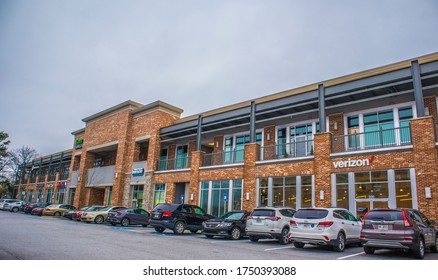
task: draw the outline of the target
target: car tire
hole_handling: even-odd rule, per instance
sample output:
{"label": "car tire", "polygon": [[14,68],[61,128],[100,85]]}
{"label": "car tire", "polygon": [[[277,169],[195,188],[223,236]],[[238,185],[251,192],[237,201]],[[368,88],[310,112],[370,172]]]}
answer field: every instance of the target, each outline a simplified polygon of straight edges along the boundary
{"label": "car tire", "polygon": [[196,232],[197,234],[198,230],[190,230],[190,232],[195,234]]}
{"label": "car tire", "polygon": [[126,227],[130,225],[130,220],[127,218],[123,218],[121,222],[121,225],[124,227]]}
{"label": "car tire", "polygon": [[174,226],[173,230],[175,234],[183,234],[185,230],[185,226],[184,222],[180,221],[177,221]]}
{"label": "car tire", "polygon": [[249,237],[249,238],[251,242],[258,242],[259,238],[252,236]]}
{"label": "car tire", "polygon": [[61,215],[61,213],[59,212],[55,212],[54,215],[56,217],[60,217]]}
{"label": "car tire", "polygon": [[301,248],[299,249],[304,248],[304,243],[300,242],[294,242],[294,247],[297,248]]}
{"label": "car tire", "polygon": [[237,240],[241,238],[241,231],[239,227],[236,226],[232,228],[230,232],[230,238],[233,240]]}
{"label": "car tire", "polygon": [[104,217],[100,215],[99,215],[95,218],[94,222],[97,224],[102,224],[104,221]]}
{"label": "car tire", "polygon": [[425,254],[425,246],[423,238],[420,237],[417,245],[416,248],[413,249],[413,256],[417,259],[423,259]]}
{"label": "car tire", "polygon": [[438,253],[438,234],[435,238],[435,245],[430,247],[430,251],[433,253]]}
{"label": "car tire", "polygon": [[211,239],[212,238],[215,236],[211,235],[205,235],[206,237]]}
{"label": "car tire", "polygon": [[345,239],[345,235],[341,232],[340,232],[337,237],[336,242],[334,248],[333,246],[334,251],[339,252],[343,252],[345,248],[346,241]]}
{"label": "car tire", "polygon": [[143,224],[142,227],[148,227],[148,224]]}
{"label": "car tire", "polygon": [[16,213],[20,210],[19,209],[18,207],[14,207],[13,209],[12,207],[12,212]]}
{"label": "car tire", "polygon": [[154,227],[155,231],[160,233],[164,232],[165,228],[161,227]]}
{"label": "car tire", "polygon": [[375,250],[375,248],[366,246],[363,247],[365,254],[374,254]]}
{"label": "car tire", "polygon": [[283,228],[281,232],[281,235],[279,239],[279,243],[282,245],[285,245],[289,243],[290,241],[288,237],[289,229],[287,228]]}

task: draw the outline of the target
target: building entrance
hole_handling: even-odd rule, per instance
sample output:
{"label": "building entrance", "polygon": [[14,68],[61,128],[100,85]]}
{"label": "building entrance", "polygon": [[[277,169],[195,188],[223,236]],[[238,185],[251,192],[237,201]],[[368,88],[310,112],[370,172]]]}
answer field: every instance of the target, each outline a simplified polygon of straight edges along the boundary
{"label": "building entrance", "polygon": [[389,200],[387,199],[376,199],[371,198],[367,199],[356,199],[356,209],[357,217],[363,218],[367,211],[378,208],[388,208],[388,204]]}
{"label": "building entrance", "polygon": [[188,183],[176,183],[175,188],[175,194],[174,203],[188,203],[189,199],[188,200],[189,190]]}

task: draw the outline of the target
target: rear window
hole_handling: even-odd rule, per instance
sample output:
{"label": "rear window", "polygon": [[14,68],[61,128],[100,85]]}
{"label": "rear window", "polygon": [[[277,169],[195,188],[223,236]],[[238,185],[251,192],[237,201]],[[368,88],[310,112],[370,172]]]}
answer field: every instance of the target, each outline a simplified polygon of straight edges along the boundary
{"label": "rear window", "polygon": [[159,212],[167,211],[172,212],[177,208],[178,208],[179,205],[177,204],[159,204],[152,210],[155,211],[161,211]]}
{"label": "rear window", "polygon": [[275,210],[261,209],[255,209],[252,214],[251,216],[263,216],[272,217],[276,216],[275,214]]}
{"label": "rear window", "polygon": [[390,221],[403,220],[403,215],[401,211],[372,211],[368,213],[368,214],[365,218],[365,220],[382,221]]}
{"label": "rear window", "polygon": [[328,210],[316,209],[300,209],[302,210],[298,210],[294,215],[294,218],[305,219],[321,219],[327,217],[328,213]]}

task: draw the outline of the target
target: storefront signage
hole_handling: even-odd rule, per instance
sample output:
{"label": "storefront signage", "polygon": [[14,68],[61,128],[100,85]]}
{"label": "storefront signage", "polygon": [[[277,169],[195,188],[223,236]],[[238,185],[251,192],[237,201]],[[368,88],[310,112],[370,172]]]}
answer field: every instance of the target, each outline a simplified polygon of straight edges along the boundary
{"label": "storefront signage", "polygon": [[144,168],[133,168],[132,171],[132,176],[135,177],[143,176],[144,174]]}
{"label": "storefront signage", "polygon": [[348,160],[342,161],[333,162],[333,167],[336,168],[344,168],[357,167],[370,166],[374,160],[374,156],[369,157],[371,158],[363,159],[351,159],[349,158]]}
{"label": "storefront signage", "polygon": [[66,188],[66,182],[61,182],[57,184],[57,189],[61,189]]}
{"label": "storefront signage", "polygon": [[78,149],[82,148],[83,146],[83,142],[84,140],[83,139],[79,139],[75,141],[75,148]]}
{"label": "storefront signage", "polygon": [[39,188],[40,188],[44,187],[44,183],[39,183],[35,186]]}

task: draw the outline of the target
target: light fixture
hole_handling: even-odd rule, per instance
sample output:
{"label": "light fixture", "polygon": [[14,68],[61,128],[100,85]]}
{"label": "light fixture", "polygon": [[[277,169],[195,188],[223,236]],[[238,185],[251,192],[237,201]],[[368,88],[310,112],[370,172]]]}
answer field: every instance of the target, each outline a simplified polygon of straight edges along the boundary
{"label": "light fixture", "polygon": [[216,141],[216,148],[219,148],[219,141]]}
{"label": "light fixture", "polygon": [[250,200],[250,194],[248,191],[246,194],[246,200]]}
{"label": "light fixture", "polygon": [[429,107],[425,107],[424,110],[426,112],[424,112],[426,116],[430,114],[429,109]]}
{"label": "light fixture", "polygon": [[425,197],[428,198],[432,198],[431,188],[430,187],[426,187],[425,190]]}
{"label": "light fixture", "polygon": [[320,200],[324,200],[324,192],[322,189],[320,192]]}
{"label": "light fixture", "polygon": [[194,195],[193,192],[190,196],[190,200],[194,201],[192,200],[194,200]]}
{"label": "light fixture", "polygon": [[339,130],[338,129],[338,123],[336,122],[334,122],[333,126],[335,131]]}
{"label": "light fixture", "polygon": [[271,137],[270,133],[267,133],[267,140],[269,141]]}

